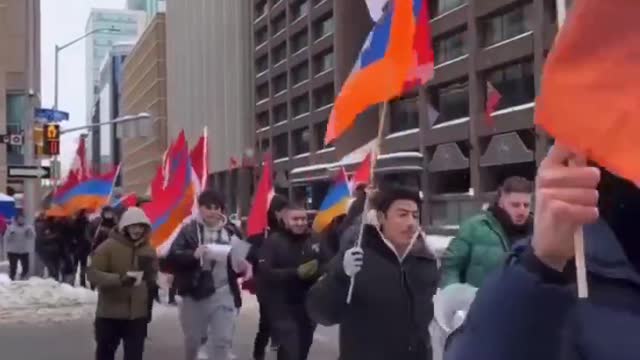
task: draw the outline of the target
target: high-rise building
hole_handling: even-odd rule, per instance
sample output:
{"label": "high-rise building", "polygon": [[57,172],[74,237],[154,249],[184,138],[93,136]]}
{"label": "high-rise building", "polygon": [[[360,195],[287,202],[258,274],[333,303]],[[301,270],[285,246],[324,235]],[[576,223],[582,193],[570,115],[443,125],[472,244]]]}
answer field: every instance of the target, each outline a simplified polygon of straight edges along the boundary
{"label": "high-rise building", "polygon": [[123,10],[113,9],[92,9],[86,24],[86,32],[101,30],[87,37],[86,42],[86,92],[87,114],[90,116],[99,88],[100,68],[107,54],[114,44],[125,42],[135,42],[139,36],[144,30],[146,23],[146,13],[142,11]]}
{"label": "high-rise building", "polygon": [[[0,133],[20,134],[27,131],[24,120],[33,115],[34,106],[38,106],[40,91],[40,0],[0,0]],[[0,192],[7,192],[11,194],[13,189],[20,192],[22,188],[22,181],[18,179],[7,179],[7,164],[24,164],[23,146],[0,144]]]}
{"label": "high-rise building", "polygon": [[148,23],[152,20],[157,13],[164,13],[166,10],[166,0],[127,0],[127,9],[132,10],[144,11],[147,15]]}
{"label": "high-rise building", "polygon": [[192,147],[206,125],[209,138],[209,169],[213,174],[211,184],[225,191],[229,196],[228,207],[232,212],[239,208],[246,214],[250,193],[250,172],[246,169],[229,171],[230,159],[235,158],[239,163],[242,157],[253,151],[252,94],[251,80],[252,76],[251,15],[251,5],[249,1],[229,0],[168,0],[166,18],[167,40],[167,89],[168,133],[169,139],[174,139],[182,129]]}
{"label": "high-rise building", "polygon": [[[423,222],[434,231],[447,232],[492,199],[499,184],[507,176],[520,175],[533,180],[537,163],[546,152],[549,140],[533,126],[534,99],[539,88],[543,63],[557,31],[555,1],[537,0],[480,0],[428,0],[435,56],[435,76],[429,83],[391,102],[388,106],[376,176],[378,182],[421,186],[424,196]],[[274,154],[277,187],[293,196],[307,197],[313,209],[321,201],[335,169],[342,165],[351,171],[356,164],[343,156],[353,148],[366,143],[376,135],[378,110],[374,108],[360,117],[353,130],[337,143],[335,149],[323,147],[323,137],[334,97],[351,69],[365,37],[372,25],[363,1],[310,0],[306,1],[253,0],[256,148]],[[486,114],[488,91],[492,87],[501,95],[500,102],[491,114]]]}
{"label": "high-rise building", "polygon": [[125,192],[133,191],[139,194],[143,194],[147,191],[158,166],[161,164],[162,156],[167,146],[167,76],[166,53],[166,23],[164,14],[159,13],[154,16],[147,28],[138,41],[125,62],[122,82],[121,113],[127,115],[133,115],[141,113],[151,114],[152,122],[151,132],[149,137],[124,139],[121,141],[122,157],[122,186]]}

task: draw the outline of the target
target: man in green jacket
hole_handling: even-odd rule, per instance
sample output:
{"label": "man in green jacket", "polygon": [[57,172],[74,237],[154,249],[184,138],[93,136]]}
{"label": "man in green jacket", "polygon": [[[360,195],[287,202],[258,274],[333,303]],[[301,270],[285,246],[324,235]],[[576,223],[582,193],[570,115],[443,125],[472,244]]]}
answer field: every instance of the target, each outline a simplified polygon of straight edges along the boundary
{"label": "man in green jacket", "polygon": [[95,324],[96,350],[96,360],[114,360],[116,351],[121,341],[124,343],[124,358],[128,360],[142,360],[147,330],[150,297],[149,288],[157,281],[158,261],[155,250],[149,244],[151,224],[141,208],[131,207],[122,215],[117,230],[113,229],[106,240],[94,252],[88,274],[90,282],[98,288],[98,301]]}
{"label": "man in green jacket", "polygon": [[463,222],[456,237],[450,243],[442,260],[442,275],[439,287],[443,288],[454,283],[467,283],[475,287],[480,287],[486,275],[496,268],[502,265],[513,243],[530,235],[532,230],[531,205],[533,189],[532,182],[524,178],[515,176],[506,179],[499,189],[497,201],[485,211]]}

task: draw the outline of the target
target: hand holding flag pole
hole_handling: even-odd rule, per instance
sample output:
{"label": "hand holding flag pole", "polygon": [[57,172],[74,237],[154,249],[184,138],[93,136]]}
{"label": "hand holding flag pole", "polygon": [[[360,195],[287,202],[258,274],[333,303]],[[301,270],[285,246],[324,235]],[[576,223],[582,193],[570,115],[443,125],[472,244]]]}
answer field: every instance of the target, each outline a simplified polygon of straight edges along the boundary
{"label": "hand holding flag pole", "polygon": [[[371,155],[371,161],[370,182],[369,180],[370,187],[375,187],[374,182],[375,178],[374,173],[377,160],[380,150],[384,128],[388,104],[388,102],[384,102],[380,108],[378,132],[377,135],[376,143]],[[371,208],[371,201],[372,191],[366,191],[365,205],[363,211],[357,240],[354,247],[361,247],[366,217]],[[355,282],[355,274],[350,280],[350,285],[346,301],[349,305],[352,299]]]}

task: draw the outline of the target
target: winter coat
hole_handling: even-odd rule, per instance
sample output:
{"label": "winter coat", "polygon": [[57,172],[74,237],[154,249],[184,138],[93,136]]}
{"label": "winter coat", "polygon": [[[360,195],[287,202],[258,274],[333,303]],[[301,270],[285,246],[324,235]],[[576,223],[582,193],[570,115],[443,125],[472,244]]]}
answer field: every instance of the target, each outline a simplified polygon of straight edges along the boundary
{"label": "winter coat", "polygon": [[340,324],[340,360],[423,360],[431,358],[431,349],[428,331],[428,327],[433,317],[433,308],[432,299],[437,289],[438,271],[435,258],[428,250],[422,237],[417,238],[409,253],[401,260],[388,242],[383,239],[379,231],[373,225],[366,225],[363,234],[362,248],[364,252],[364,261],[362,270],[356,275],[353,295],[351,305],[346,303],[350,281],[343,268],[344,251],[333,260],[326,275],[315,284],[309,293],[307,307],[312,319],[325,326]]}
{"label": "winter coat", "polygon": [[277,231],[272,233],[262,246],[260,261],[260,268],[261,274],[264,278],[264,285],[268,290],[266,297],[271,318],[275,321],[284,319],[291,315],[290,307],[299,307],[305,304],[307,293],[321,273],[320,268],[314,277],[307,279],[300,279],[297,270],[300,265],[313,260],[320,260],[319,248],[315,245],[310,235],[295,235],[287,231]]}
{"label": "winter coat", "polygon": [[[131,320],[149,317],[149,302],[154,300],[149,297],[151,286],[156,282],[158,267],[158,262],[155,250],[149,243],[149,232],[138,242],[133,242],[119,230],[114,229],[110,234],[108,239],[95,250],[88,272],[89,281],[97,286],[99,294],[96,314],[96,318],[121,319]],[[129,271],[145,271],[144,279],[140,285],[131,287],[122,286],[121,278]]]}
{"label": "winter coat", "polygon": [[35,231],[33,227],[25,224],[21,226],[13,222],[7,229],[4,235],[5,249],[7,253],[16,253],[21,254],[30,253],[35,245]]}
{"label": "winter coat", "polygon": [[442,276],[439,286],[443,288],[453,283],[466,283],[479,288],[487,274],[502,265],[507,256],[510,247],[503,227],[490,212],[486,211],[463,222],[457,235],[450,243],[442,259]]}
{"label": "winter coat", "polygon": [[[166,258],[166,266],[173,271],[174,279],[174,285],[177,289],[177,293],[182,296],[188,296],[196,300],[201,300],[214,294],[216,289],[212,271],[208,270],[202,268],[200,260],[195,258],[194,254],[196,250],[203,242],[202,235],[204,231],[204,226],[198,220],[194,220],[183,226],[171,246]],[[233,268],[230,253],[228,256],[227,269],[228,282],[237,308],[241,308],[241,298],[239,285],[237,280],[239,276]],[[241,234],[237,233],[237,228],[226,225],[222,228],[231,236],[240,239]]]}
{"label": "winter coat", "polygon": [[588,299],[580,300],[576,297],[575,274],[559,273],[543,264],[528,246],[517,248],[505,267],[490,276],[479,291],[468,315],[462,332],[452,339],[445,355],[445,360],[611,360],[636,360],[640,351],[637,332],[640,328],[640,275],[631,265],[615,235],[604,222],[584,226],[584,232],[589,294]]}

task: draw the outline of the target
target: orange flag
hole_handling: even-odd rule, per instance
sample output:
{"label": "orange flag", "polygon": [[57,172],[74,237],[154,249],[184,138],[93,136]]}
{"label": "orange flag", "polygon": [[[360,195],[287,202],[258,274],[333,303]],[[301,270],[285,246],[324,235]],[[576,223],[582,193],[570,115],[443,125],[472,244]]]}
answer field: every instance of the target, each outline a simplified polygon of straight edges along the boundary
{"label": "orange flag", "polygon": [[637,63],[640,56],[640,23],[638,19],[640,0],[576,0],[571,12],[558,37],[545,65],[541,92],[536,105],[535,121],[560,143],[598,163],[614,173],[636,183],[640,183],[640,141],[636,138],[640,132],[640,103],[638,95],[640,88],[640,68]]}

